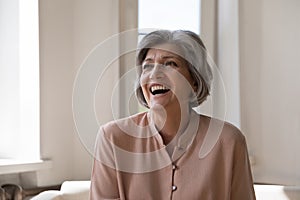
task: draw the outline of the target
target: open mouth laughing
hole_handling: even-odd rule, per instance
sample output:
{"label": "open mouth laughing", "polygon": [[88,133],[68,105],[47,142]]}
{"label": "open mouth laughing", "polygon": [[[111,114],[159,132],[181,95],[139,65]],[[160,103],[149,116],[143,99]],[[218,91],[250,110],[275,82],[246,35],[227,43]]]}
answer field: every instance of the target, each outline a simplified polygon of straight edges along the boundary
{"label": "open mouth laughing", "polygon": [[154,85],[150,87],[150,91],[152,95],[163,94],[167,93],[167,92],[171,90],[165,86],[161,85]]}

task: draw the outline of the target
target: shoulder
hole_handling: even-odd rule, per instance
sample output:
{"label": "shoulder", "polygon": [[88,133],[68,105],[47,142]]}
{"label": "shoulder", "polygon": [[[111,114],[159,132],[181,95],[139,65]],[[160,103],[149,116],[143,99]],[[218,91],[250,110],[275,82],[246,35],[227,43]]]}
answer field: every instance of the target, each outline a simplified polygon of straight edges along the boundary
{"label": "shoulder", "polygon": [[222,141],[224,142],[228,142],[232,141],[239,144],[243,145],[245,142],[245,137],[241,130],[234,125],[228,122],[224,122],[224,125],[223,130],[221,136]]}
{"label": "shoulder", "polygon": [[222,133],[220,136],[220,138],[219,142],[220,146],[224,151],[228,151],[232,153],[236,156],[241,154],[244,155],[246,151],[247,153],[247,148],[246,139],[244,135],[239,128],[228,122],[224,122]]}
{"label": "shoulder", "polygon": [[107,138],[111,138],[111,137],[126,133],[129,134],[129,132],[134,132],[135,128],[140,126],[144,126],[148,125],[147,112],[142,112],[144,113],[140,113],[124,118],[111,121],[105,124],[100,127],[100,132],[106,136]]}
{"label": "shoulder", "polygon": [[117,148],[131,152],[139,152],[146,148],[145,146],[149,138],[153,138],[151,134],[152,134],[150,130],[147,125],[148,125],[148,117],[147,112],[143,113],[139,113],[126,118],[115,120],[101,126],[98,135],[99,141],[103,140],[107,143],[109,142],[114,149]]}
{"label": "shoulder", "polygon": [[205,125],[207,130],[209,129],[213,130],[218,137],[218,141],[223,145],[221,146],[237,146],[235,145],[242,146],[240,145],[245,146],[246,144],[245,137],[243,133],[242,133],[240,129],[231,123],[219,119],[213,118],[207,116],[201,115],[201,120]]}

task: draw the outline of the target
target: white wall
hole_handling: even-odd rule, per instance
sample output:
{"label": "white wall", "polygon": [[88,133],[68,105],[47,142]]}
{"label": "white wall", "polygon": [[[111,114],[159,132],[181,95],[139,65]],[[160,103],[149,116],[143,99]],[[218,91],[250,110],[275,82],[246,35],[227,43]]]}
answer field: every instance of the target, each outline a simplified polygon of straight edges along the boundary
{"label": "white wall", "polygon": [[300,161],[298,153],[300,149],[299,143],[300,139],[300,108],[299,104],[300,94],[300,83],[299,78],[300,70],[299,66],[300,46],[300,28],[299,24],[300,14],[300,1],[296,0],[240,0],[240,34],[241,94],[241,114],[242,130],[247,136],[250,152],[254,157],[256,163],[253,167],[254,177],[256,182],[287,184],[300,184]]}
{"label": "white wall", "polygon": [[[241,117],[241,129],[247,138],[250,154],[254,158],[253,173],[255,182],[300,185],[300,160],[297,154],[300,150],[299,142],[300,140],[300,107],[298,102],[300,98],[300,82],[298,77],[300,73],[298,61],[300,54],[300,28],[299,24],[300,14],[300,1],[296,0],[239,0],[239,42]],[[202,0],[202,14],[201,35],[215,61],[218,63],[219,44],[218,37],[218,13],[219,7],[218,0]]]}
{"label": "white wall", "polygon": [[[211,94],[206,102],[201,106],[200,110],[205,114],[212,115],[223,120],[223,119],[233,124],[238,127],[240,127],[240,99],[239,76],[239,37],[238,0],[224,0],[220,1],[216,0],[201,0],[201,37],[205,44],[209,54],[212,58],[215,65],[212,66],[214,73],[213,85]],[[208,104],[211,110],[207,113]]]}
{"label": "white wall", "polygon": [[38,175],[39,184],[43,185],[49,183],[58,183],[65,179],[72,178],[73,158],[74,128],[72,120],[72,113],[70,100],[72,93],[72,83],[74,75],[73,54],[73,7],[72,0],[41,0],[39,5],[40,9],[40,42],[41,98],[41,154],[42,158],[47,158],[53,160],[53,168],[46,171],[40,171]]}
{"label": "white wall", "polygon": [[[72,97],[73,83],[76,73],[84,59],[95,45],[117,32],[118,28],[117,1],[113,0],[40,0],[40,41],[41,83],[41,148],[42,158],[50,158],[53,162],[53,168],[49,170],[43,170],[38,172],[36,177],[38,186],[58,184],[65,180],[89,179],[91,170],[92,156],[85,149],[81,143],[76,132],[73,120],[72,111]],[[112,119],[109,113],[105,114],[106,120]],[[113,90],[108,86],[107,90]]]}

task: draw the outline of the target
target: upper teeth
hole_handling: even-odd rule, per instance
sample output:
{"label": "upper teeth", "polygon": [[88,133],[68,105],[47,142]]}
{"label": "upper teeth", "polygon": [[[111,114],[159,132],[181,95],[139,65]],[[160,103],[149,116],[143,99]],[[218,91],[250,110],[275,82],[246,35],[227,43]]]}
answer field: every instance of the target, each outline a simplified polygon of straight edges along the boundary
{"label": "upper teeth", "polygon": [[164,86],[160,85],[155,85],[157,86],[152,86],[151,88],[151,92],[153,92],[157,90],[165,90],[169,89]]}

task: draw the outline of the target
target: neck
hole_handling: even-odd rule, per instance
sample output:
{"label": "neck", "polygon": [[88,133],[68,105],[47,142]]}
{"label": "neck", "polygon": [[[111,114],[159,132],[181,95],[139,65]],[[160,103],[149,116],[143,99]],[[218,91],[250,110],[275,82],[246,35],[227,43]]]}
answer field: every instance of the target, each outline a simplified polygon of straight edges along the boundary
{"label": "neck", "polygon": [[168,144],[176,135],[177,134],[181,134],[186,127],[187,127],[190,117],[191,109],[188,105],[186,108],[168,109],[167,108],[154,110],[152,113],[152,117],[156,126],[158,129],[163,139],[164,143],[164,144]]}

